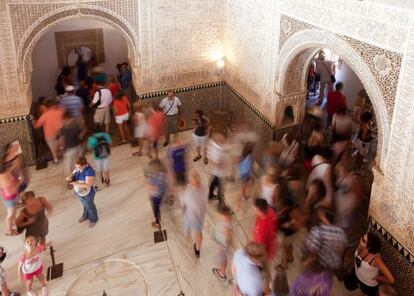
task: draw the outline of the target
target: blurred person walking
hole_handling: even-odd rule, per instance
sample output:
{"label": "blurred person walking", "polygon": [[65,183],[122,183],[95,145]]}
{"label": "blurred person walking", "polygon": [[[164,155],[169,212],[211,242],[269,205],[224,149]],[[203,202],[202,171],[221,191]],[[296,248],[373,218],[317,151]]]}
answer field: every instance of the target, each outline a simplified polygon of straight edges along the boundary
{"label": "blurred person walking", "polygon": [[254,165],[253,155],[254,143],[248,142],[243,145],[242,153],[239,159],[239,174],[241,181],[241,185],[239,198],[235,210],[240,210],[241,204],[243,200],[245,201],[247,200],[252,189],[253,183],[253,163]]}
{"label": "blurred person walking", "polygon": [[98,126],[95,133],[88,138],[87,143],[87,148],[93,151],[95,163],[96,172],[101,176],[101,182],[104,183],[108,186],[110,185],[110,173],[109,168],[110,164],[110,160],[112,138],[109,134],[101,131]]}
{"label": "blurred person walking", "polygon": [[202,240],[202,231],[204,223],[207,206],[207,191],[206,187],[202,184],[201,179],[199,173],[195,171],[190,171],[189,182],[182,197],[180,202],[183,209],[184,217],[184,234],[188,238],[192,231],[195,235],[195,242],[193,246],[194,251],[196,258],[200,258],[200,252]]}
{"label": "blurred person walking", "polygon": [[269,286],[270,280],[270,273],[267,266],[267,257],[265,248],[263,245],[256,242],[249,242],[245,247],[238,250],[233,254],[232,269],[232,273],[234,277],[235,285],[235,295],[237,296],[250,295],[255,296],[270,295],[270,290]]}
{"label": "blurred person walking", "polygon": [[196,157],[192,160],[195,162],[202,158],[201,154],[203,151],[204,160],[204,164],[208,164],[207,150],[208,138],[208,124],[209,122],[207,117],[205,117],[203,110],[199,109],[194,112],[193,119],[194,125],[195,127],[193,133],[193,141],[196,148]]}
{"label": "blurred person walking", "polygon": [[41,116],[40,116],[38,120],[33,121],[33,127],[37,129],[38,128],[42,127],[45,140],[52,154],[54,163],[58,163],[57,139],[57,135],[63,124],[64,111],[57,103],[53,101],[49,101],[47,104],[47,108]]}
{"label": "blurred person walking", "polygon": [[134,136],[135,138],[138,142],[138,152],[134,152],[132,156],[141,156],[143,152],[144,143],[148,133],[148,126],[146,116],[146,114],[144,113],[142,104],[140,102],[136,102],[133,104],[134,112],[135,112],[133,116],[134,130]]}
{"label": "blurred person walking", "polygon": [[218,254],[219,268],[213,268],[213,273],[221,279],[226,279],[226,272],[228,261],[229,250],[232,244],[233,240],[233,234],[234,230],[233,228],[232,213],[230,208],[224,203],[218,203],[217,206],[218,217],[218,221],[215,228],[215,240],[218,246]]}
{"label": "blurred person walking", "polygon": [[224,198],[222,179],[224,175],[224,159],[223,146],[225,139],[224,135],[219,133],[214,133],[210,141],[208,148],[208,159],[210,159],[210,168],[212,177],[209,189],[209,193],[208,196],[209,200],[216,199],[220,199]]}
{"label": "blurred person walking", "polygon": [[163,127],[165,119],[164,113],[160,109],[154,102],[153,107],[149,110],[148,125],[148,155],[151,159],[153,151],[156,159],[159,157],[158,148],[158,143],[160,138],[163,134]]}
{"label": "blurred person walking", "polygon": [[268,260],[272,260],[276,252],[277,243],[276,236],[278,225],[277,217],[273,209],[269,207],[266,200],[260,198],[256,198],[254,202],[254,209],[256,216],[255,225],[253,231],[253,241],[257,242],[263,245],[265,248]]}
{"label": "blurred person walking", "polygon": [[71,172],[73,165],[74,160],[80,156],[82,151],[81,142],[83,138],[85,132],[83,131],[79,121],[72,117],[67,113],[65,113],[62,127],[57,136],[59,149],[63,152],[64,167],[64,171],[65,177]]}
{"label": "blurred person walking", "polygon": [[155,228],[161,228],[161,214],[160,207],[163,199],[167,190],[167,180],[166,169],[162,162],[157,158],[150,161],[147,168],[145,172],[147,187],[149,194],[154,217],[154,221],[150,224]]}

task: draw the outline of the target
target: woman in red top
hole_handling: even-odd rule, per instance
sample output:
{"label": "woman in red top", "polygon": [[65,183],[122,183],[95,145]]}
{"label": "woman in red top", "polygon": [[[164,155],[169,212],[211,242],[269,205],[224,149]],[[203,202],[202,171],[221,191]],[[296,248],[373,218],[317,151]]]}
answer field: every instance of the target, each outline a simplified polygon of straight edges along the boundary
{"label": "woman in red top", "polygon": [[113,105],[115,117],[115,121],[117,124],[118,128],[120,132],[121,139],[121,143],[125,143],[129,137],[129,130],[128,125],[130,105],[127,96],[123,95],[123,91],[118,90],[115,96],[115,100],[113,101]]}
{"label": "woman in red top", "polygon": [[256,218],[255,227],[253,231],[253,240],[259,243],[264,245],[267,253],[267,257],[270,262],[276,253],[276,246],[277,218],[275,213],[273,209],[269,207],[267,201],[257,197],[254,203],[254,207],[256,214]]}
{"label": "woman in red top", "polygon": [[159,138],[163,135],[164,127],[164,114],[160,109],[160,108],[155,102],[150,110],[150,114],[148,120],[148,139],[150,143],[148,156],[152,159],[152,150],[154,150],[155,156],[155,158],[158,158],[158,142]]}

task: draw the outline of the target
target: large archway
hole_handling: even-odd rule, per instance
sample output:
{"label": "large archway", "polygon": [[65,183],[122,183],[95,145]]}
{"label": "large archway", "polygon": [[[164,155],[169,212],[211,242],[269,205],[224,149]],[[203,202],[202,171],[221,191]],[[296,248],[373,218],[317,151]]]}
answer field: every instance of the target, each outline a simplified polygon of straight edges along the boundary
{"label": "large archway", "polygon": [[[372,101],[378,125],[378,142],[377,163],[382,169],[384,164],[384,157],[388,141],[389,121],[389,116],[382,93],[373,75],[368,66],[359,54],[346,42],[335,34],[320,30],[305,30],[297,33],[290,37],[281,49],[278,60],[276,92],[280,97],[278,104],[277,110],[283,110],[288,106],[292,106],[296,118],[295,123],[299,123],[303,120],[305,109],[305,99],[307,91],[307,73],[310,62],[320,48],[328,48],[337,54],[351,67],[362,83]],[[280,121],[277,117],[276,122]]]}
{"label": "large archway", "polygon": [[17,51],[18,67],[20,85],[28,103],[30,106],[32,99],[31,85],[32,59],[33,49],[38,41],[50,28],[59,23],[70,19],[82,17],[101,21],[110,25],[117,29],[123,36],[127,42],[128,46],[128,55],[133,74],[133,82],[135,82],[135,77],[140,68],[140,63],[139,40],[135,29],[121,16],[110,10],[104,8],[91,5],[85,5],[81,5],[66,7],[54,10],[40,18],[26,30],[22,38]]}

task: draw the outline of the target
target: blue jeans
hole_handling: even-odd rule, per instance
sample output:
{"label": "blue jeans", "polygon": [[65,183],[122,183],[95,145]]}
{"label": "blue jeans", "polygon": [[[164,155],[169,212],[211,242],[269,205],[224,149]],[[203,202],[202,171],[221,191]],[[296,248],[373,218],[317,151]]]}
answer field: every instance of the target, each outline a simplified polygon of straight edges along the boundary
{"label": "blue jeans", "polygon": [[153,212],[156,224],[160,222],[161,215],[160,217],[160,207],[162,200],[162,195],[161,197],[157,196],[156,197],[152,196],[150,198]]}
{"label": "blue jeans", "polygon": [[82,217],[87,219],[92,223],[96,223],[98,220],[98,215],[96,206],[94,202],[95,192],[94,188],[93,190],[92,188],[88,195],[84,196],[85,197],[78,196],[81,202],[84,207],[83,215]]}

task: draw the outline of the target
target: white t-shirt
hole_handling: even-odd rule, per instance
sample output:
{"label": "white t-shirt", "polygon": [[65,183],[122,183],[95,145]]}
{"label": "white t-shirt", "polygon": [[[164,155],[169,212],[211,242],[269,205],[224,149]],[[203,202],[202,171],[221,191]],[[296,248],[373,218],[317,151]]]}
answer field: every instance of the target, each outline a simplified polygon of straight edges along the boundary
{"label": "white t-shirt", "polygon": [[191,184],[188,184],[184,193],[181,200],[181,204],[184,208],[184,214],[188,220],[189,224],[199,224],[197,223],[203,224],[205,217],[206,210],[207,206],[207,198],[208,192],[206,188],[202,185],[198,188],[194,188]]}
{"label": "white t-shirt", "polygon": [[262,296],[264,289],[264,279],[263,275],[258,266],[253,263],[248,256],[244,249],[239,249],[234,253],[233,260],[233,265],[235,269],[235,280],[239,288],[243,295],[256,296]]}
{"label": "white t-shirt", "polygon": [[163,107],[163,113],[168,116],[172,116],[177,114],[178,112],[178,107],[182,105],[178,97],[174,96],[170,101],[168,97],[165,97],[160,103],[159,105],[162,109]]}
{"label": "white t-shirt", "polygon": [[210,167],[212,175],[219,177],[223,177],[224,175],[224,153],[223,148],[222,146],[217,144],[214,140],[210,140],[208,147],[207,153],[208,155],[208,159],[211,160],[211,165]]}
{"label": "white t-shirt", "polygon": [[113,97],[112,99],[112,94],[110,90],[106,88],[101,88],[103,89],[99,89],[96,91],[92,101],[92,104],[94,104],[98,102],[99,100],[99,90],[101,93],[101,102],[99,106],[96,108],[104,108],[110,106],[111,102],[112,104]]}

